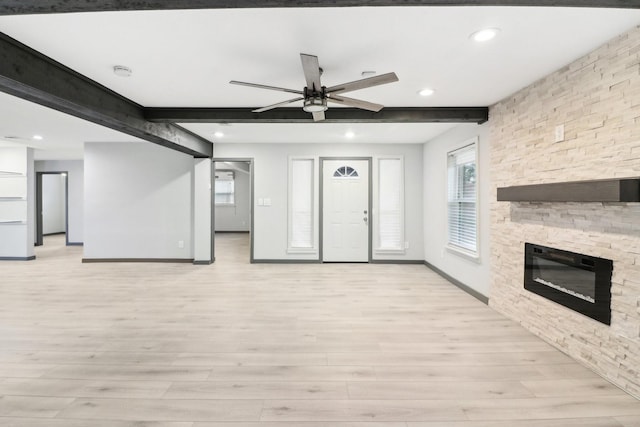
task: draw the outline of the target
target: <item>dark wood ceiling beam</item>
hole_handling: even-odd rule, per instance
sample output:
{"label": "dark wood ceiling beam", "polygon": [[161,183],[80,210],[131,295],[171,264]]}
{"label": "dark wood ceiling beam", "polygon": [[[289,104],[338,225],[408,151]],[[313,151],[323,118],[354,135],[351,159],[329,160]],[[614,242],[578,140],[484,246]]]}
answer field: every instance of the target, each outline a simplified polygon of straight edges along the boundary
{"label": "dark wood ceiling beam", "polygon": [[197,157],[212,157],[213,148],[210,142],[180,127],[167,123],[153,123],[145,120],[142,107],[44,55],[5,35],[0,32],[0,91],[71,115],[115,130],[154,143]]}
{"label": "dark wood ceiling beam", "polygon": [[640,0],[140,0],[134,1],[108,0],[4,0],[0,4],[0,15],[33,14],[112,11],[137,10],[203,9],[252,8],[329,7],[418,6],[540,6],[573,7],[616,8],[640,8]]}
{"label": "dark wood ceiling beam", "polygon": [[[326,120],[318,123],[431,123],[445,122],[450,123],[485,123],[488,119],[488,107],[386,107],[377,113],[354,108],[331,108],[325,112]],[[260,113],[253,113],[250,108],[145,108],[144,113],[146,119],[152,122],[179,123],[314,123],[311,114],[305,112],[300,108],[280,108]]]}

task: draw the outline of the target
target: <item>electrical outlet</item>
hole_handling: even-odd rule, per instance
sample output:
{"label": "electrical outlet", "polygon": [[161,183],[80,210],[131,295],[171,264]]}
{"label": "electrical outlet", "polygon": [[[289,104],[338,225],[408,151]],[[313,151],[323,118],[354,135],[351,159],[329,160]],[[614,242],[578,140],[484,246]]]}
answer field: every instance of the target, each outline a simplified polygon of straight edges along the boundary
{"label": "electrical outlet", "polygon": [[409,249],[410,246],[408,241],[405,241],[405,249]]}
{"label": "electrical outlet", "polygon": [[183,249],[184,247],[184,242],[183,240],[179,240],[178,243],[178,248]]}

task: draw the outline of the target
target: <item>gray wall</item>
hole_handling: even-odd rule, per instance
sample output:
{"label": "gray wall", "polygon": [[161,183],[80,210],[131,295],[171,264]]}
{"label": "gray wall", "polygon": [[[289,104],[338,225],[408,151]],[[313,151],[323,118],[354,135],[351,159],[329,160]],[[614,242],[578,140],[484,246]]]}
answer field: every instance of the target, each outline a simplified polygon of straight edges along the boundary
{"label": "gray wall", "polygon": [[88,259],[118,258],[192,259],[192,228],[193,216],[192,201],[193,157],[149,143],[134,142],[130,143],[85,143],[85,224],[84,257]]}
{"label": "gray wall", "polygon": [[[235,206],[216,205],[215,210],[215,231],[250,231],[250,174],[235,170]],[[222,169],[229,169],[228,166],[217,164],[216,167]]]}
{"label": "gray wall", "polygon": [[213,162],[208,158],[193,158],[193,180],[192,184],[193,216],[192,232],[193,240],[193,254],[194,262],[201,263],[210,263],[213,258],[212,244],[213,242],[213,226],[212,221],[213,209],[212,205],[213,199],[212,193],[213,183]]}
{"label": "gray wall", "polygon": [[[423,189],[422,158],[423,144],[231,144],[217,143],[215,147],[216,158],[254,158],[254,256],[255,260],[268,259],[318,259],[316,254],[287,254],[288,180],[288,156],[336,157],[372,157],[378,155],[403,155],[405,163],[405,234],[410,246],[403,255],[375,255],[374,259],[424,260],[422,204]],[[256,206],[259,198],[271,198],[271,206]]]}
{"label": "gray wall", "polygon": [[81,160],[48,160],[44,161],[35,161],[35,167],[37,172],[57,172],[66,171],[68,183],[68,223],[67,238],[70,243],[82,243],[84,240],[83,236],[84,232],[84,162]]}
{"label": "gray wall", "polygon": [[[490,250],[489,246],[490,196],[489,126],[487,122],[483,125],[460,125],[440,136],[424,144],[424,260],[483,295],[488,296],[490,285]],[[479,244],[479,259],[473,260],[446,248],[448,239],[447,214],[447,153],[459,147],[463,142],[477,136],[478,140],[478,166],[479,230],[478,234]]]}
{"label": "gray wall", "polygon": [[42,176],[42,230],[43,234],[64,233],[66,229],[66,203],[65,186],[66,177],[61,174],[46,174]]}

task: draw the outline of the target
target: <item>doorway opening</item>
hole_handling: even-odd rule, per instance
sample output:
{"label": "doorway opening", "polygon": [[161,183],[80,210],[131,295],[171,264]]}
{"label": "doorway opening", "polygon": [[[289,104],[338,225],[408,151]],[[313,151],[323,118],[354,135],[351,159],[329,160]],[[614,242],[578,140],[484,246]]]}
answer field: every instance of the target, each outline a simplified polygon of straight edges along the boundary
{"label": "doorway opening", "polygon": [[214,212],[213,255],[216,262],[242,263],[253,262],[253,203],[254,197],[253,158],[214,158],[213,162],[214,178]]}
{"label": "doorway opening", "polygon": [[320,255],[322,262],[370,262],[372,258],[371,198],[371,158],[345,157],[343,158],[321,158],[320,201],[320,234],[321,238]]}
{"label": "doorway opening", "polygon": [[64,235],[65,239],[65,245],[69,245],[68,230],[68,171],[58,171],[56,172],[36,172],[36,221],[35,246],[43,246],[45,236],[59,236]]}

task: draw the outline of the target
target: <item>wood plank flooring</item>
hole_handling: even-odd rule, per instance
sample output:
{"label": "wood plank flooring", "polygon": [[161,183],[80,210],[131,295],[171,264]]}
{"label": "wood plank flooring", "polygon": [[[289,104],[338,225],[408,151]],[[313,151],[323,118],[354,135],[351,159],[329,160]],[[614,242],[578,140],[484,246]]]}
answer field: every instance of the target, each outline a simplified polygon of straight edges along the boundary
{"label": "wood plank flooring", "polygon": [[64,247],[63,236],[51,236],[38,250],[36,262],[0,262],[0,426],[39,427],[432,427],[623,427],[640,426],[640,402],[420,265],[305,264],[248,264],[248,234],[218,234],[216,263],[208,267],[185,264],[81,264],[81,247]]}

